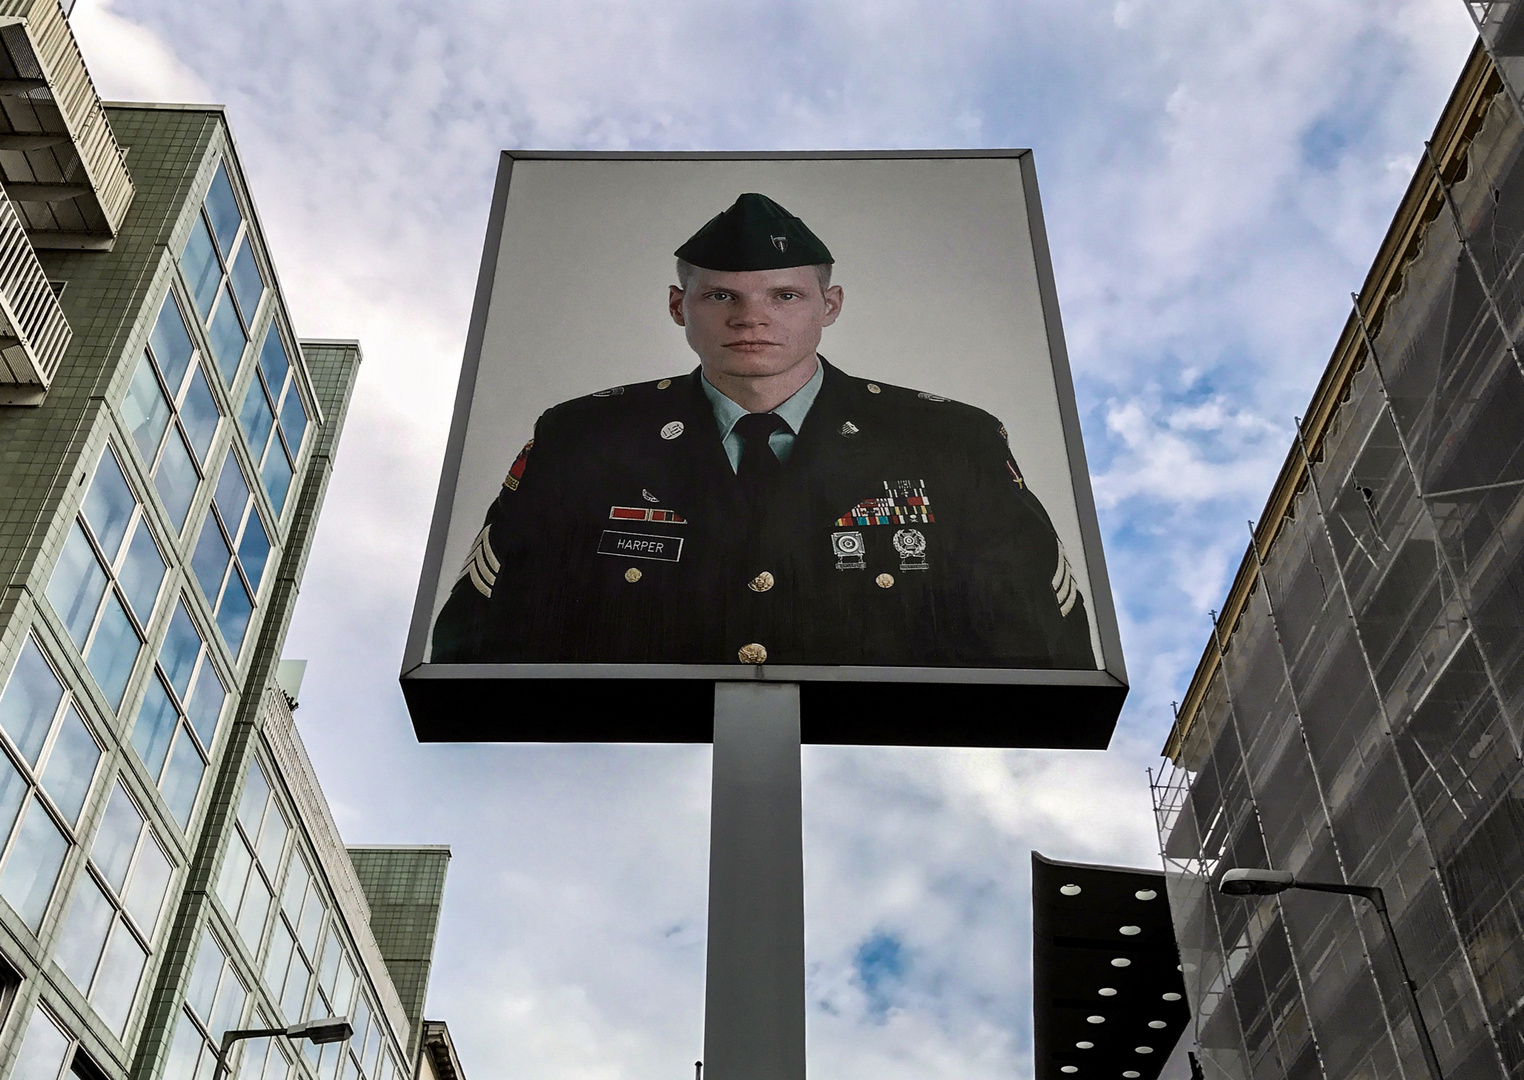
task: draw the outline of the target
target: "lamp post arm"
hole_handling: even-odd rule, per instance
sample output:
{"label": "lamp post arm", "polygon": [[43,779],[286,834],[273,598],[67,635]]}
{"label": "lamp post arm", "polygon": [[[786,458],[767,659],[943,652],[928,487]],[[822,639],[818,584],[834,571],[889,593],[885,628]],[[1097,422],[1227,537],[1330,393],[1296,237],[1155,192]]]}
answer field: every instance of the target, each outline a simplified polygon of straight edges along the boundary
{"label": "lamp post arm", "polygon": [[1386,911],[1384,895],[1379,887],[1329,882],[1314,882],[1297,879],[1292,887],[1298,889],[1350,895],[1368,900],[1381,911]]}
{"label": "lamp post arm", "polygon": [[1397,962],[1405,995],[1413,1017],[1422,1052],[1431,1080],[1444,1080],[1435,1050],[1417,998],[1417,987],[1410,975],[1389,915],[1383,892],[1379,887],[1320,882],[1306,882],[1298,880],[1293,887],[1299,889],[1344,894],[1363,898],[1371,903],[1381,921],[1392,952]]}
{"label": "lamp post arm", "polygon": [[223,1075],[229,1071],[228,1055],[233,1044],[242,1040],[264,1037],[270,1037],[286,1034],[286,1028],[261,1028],[259,1029],[232,1029],[225,1031],[220,1045],[213,1080],[222,1080]]}

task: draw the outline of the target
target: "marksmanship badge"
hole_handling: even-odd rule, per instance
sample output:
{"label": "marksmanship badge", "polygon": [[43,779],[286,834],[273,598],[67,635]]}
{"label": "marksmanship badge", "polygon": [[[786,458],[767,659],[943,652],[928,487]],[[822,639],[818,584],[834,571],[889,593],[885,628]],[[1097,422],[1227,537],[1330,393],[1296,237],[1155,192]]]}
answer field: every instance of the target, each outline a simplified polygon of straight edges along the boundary
{"label": "marksmanship badge", "polygon": [[892,546],[901,559],[900,567],[902,571],[925,570],[928,566],[925,556],[927,544],[924,534],[917,529],[904,529],[896,531],[892,539]]}
{"label": "marksmanship badge", "polygon": [[833,551],[837,559],[837,570],[858,569],[865,569],[865,546],[861,532],[856,531],[832,532],[832,541]]}

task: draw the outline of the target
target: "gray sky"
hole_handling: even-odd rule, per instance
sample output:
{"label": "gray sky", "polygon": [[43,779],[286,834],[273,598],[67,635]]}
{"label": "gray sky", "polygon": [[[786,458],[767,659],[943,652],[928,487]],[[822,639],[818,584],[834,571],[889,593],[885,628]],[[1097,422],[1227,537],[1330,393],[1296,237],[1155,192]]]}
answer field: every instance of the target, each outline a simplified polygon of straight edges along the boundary
{"label": "gray sky", "polygon": [[810,1063],[814,1074],[844,1080],[1030,1074],[1029,850],[1061,858],[1158,865],[1146,779],[1244,543],[1349,306],[1474,37],[1461,0],[1142,0],[925,3],[543,0],[539,3],[79,0],[73,22],[103,96],[225,103],[300,335],[361,338],[366,360],[286,655],[311,660],[298,720],[348,841],[450,843],[455,850],[428,1013],[450,1023],[471,1080],[683,1080],[701,1051],[708,777],[706,747],[418,747],[395,683],[443,447],[499,148],[722,149],[1032,146],[1133,688],[1113,749],[1105,754],[822,748],[805,752]]}

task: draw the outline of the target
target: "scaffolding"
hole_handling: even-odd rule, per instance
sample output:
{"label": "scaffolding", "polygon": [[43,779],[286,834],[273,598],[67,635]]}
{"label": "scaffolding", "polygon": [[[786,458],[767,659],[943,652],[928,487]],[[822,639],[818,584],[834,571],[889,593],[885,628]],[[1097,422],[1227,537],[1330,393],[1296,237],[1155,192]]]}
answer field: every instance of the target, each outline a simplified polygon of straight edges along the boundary
{"label": "scaffolding", "polygon": [[[1422,1053],[1378,922],[1364,906],[1297,891],[1249,899],[1221,896],[1213,886],[1225,867],[1273,867],[1304,877],[1382,887],[1446,1077],[1524,1080],[1524,395],[1524,130],[1510,73],[1478,49],[1452,99],[1291,450],[1182,707],[1160,773],[1149,778],[1202,1069],[1218,1078],[1424,1077]],[[1524,1],[1468,4],[1490,51],[1524,45]]]}

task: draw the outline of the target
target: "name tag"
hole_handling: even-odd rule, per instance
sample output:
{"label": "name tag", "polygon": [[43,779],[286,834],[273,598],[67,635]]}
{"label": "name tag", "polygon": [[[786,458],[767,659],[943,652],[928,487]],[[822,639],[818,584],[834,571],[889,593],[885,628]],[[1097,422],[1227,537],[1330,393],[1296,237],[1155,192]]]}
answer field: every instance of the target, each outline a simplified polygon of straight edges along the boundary
{"label": "name tag", "polygon": [[606,530],[601,535],[598,550],[600,554],[622,557],[673,562],[679,562],[684,538],[643,533],[634,533]]}

